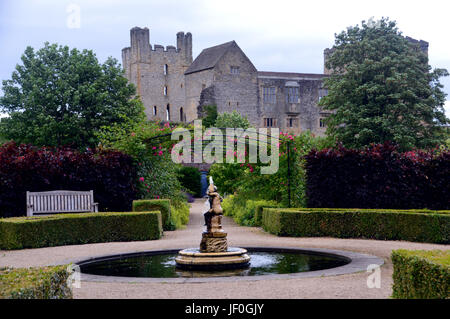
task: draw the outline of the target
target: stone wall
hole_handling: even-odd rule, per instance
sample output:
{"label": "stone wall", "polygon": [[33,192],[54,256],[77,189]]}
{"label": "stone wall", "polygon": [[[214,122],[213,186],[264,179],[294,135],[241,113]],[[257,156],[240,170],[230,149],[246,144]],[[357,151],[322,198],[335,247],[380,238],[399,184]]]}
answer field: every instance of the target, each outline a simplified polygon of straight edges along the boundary
{"label": "stone wall", "polygon": [[[320,114],[321,110],[318,106],[319,98],[319,91],[323,85],[322,77],[304,75],[300,74],[288,74],[269,72],[262,72],[258,78],[260,99],[261,103],[261,122],[258,126],[264,126],[264,118],[269,118],[276,119],[276,126],[283,131],[290,132],[297,134],[305,130],[309,130],[318,135],[323,135],[324,129],[320,127]],[[298,103],[288,103],[286,97],[287,91],[287,87],[296,87],[299,91],[299,99]],[[264,102],[263,95],[263,87],[271,88],[275,88],[276,95],[276,99],[275,103]],[[289,119],[292,119],[292,127],[289,126],[290,122]]]}
{"label": "stone wall", "polygon": [[200,101],[201,94],[203,90],[207,89],[211,91],[215,91],[212,87],[214,79],[214,73],[212,69],[202,71],[185,75],[186,88],[185,97],[186,95],[187,117],[187,121],[189,122],[194,120],[198,118],[198,106],[203,105],[209,105],[208,103],[214,102],[214,97],[210,95],[207,102],[202,102],[208,104],[201,104]]}
{"label": "stone wall", "polygon": [[[234,110],[238,111],[243,116],[247,117],[251,124],[257,126],[259,125],[259,102],[257,78],[257,70],[253,65],[237,46],[233,46],[223,57],[214,69],[214,97],[217,107],[218,113],[231,112]],[[239,67],[239,74],[231,74],[231,66],[235,67]]]}

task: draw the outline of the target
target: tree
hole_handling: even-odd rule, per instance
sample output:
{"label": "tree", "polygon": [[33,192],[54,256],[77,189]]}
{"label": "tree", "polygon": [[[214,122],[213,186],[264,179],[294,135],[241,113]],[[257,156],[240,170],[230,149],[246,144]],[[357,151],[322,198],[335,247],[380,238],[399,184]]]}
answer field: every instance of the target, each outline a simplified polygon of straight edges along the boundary
{"label": "tree", "polygon": [[204,106],[203,109],[206,113],[206,115],[203,119],[202,117],[202,123],[206,128],[213,127],[217,118],[218,115],[217,110],[217,106],[215,105],[206,105],[208,106]]}
{"label": "tree", "polygon": [[334,111],[327,121],[329,134],[336,137],[347,147],[359,148],[374,143],[395,142],[403,150],[433,147],[443,142],[443,124],[448,122],[444,112],[445,94],[439,81],[440,77],[449,75],[446,69],[436,69],[432,72],[428,62],[428,57],[418,46],[402,36],[394,22],[385,17],[375,23],[363,21],[361,27],[357,26],[351,27],[336,36],[335,43],[326,65],[333,73],[324,82],[329,95],[321,99],[320,104],[326,109]]}
{"label": "tree", "polygon": [[48,146],[69,145],[76,148],[95,147],[99,140],[94,133],[102,126],[129,121],[137,121],[143,119],[143,105],[135,95],[135,88],[122,76],[123,72],[116,59],[108,58],[104,64],[100,64],[92,51],[86,50],[80,51],[76,49],[70,50],[67,46],[45,43],[44,47],[35,52],[33,48],[27,47],[21,58],[23,65],[17,65],[11,79],[3,81],[3,88],[4,96],[0,98],[0,111],[10,114],[8,118],[3,118],[0,124],[0,135],[17,142]]}
{"label": "tree", "polygon": [[250,123],[246,117],[241,116],[238,112],[234,110],[233,112],[229,113],[223,113],[218,115],[215,123],[215,127],[220,128],[239,128],[246,129],[250,127]]}

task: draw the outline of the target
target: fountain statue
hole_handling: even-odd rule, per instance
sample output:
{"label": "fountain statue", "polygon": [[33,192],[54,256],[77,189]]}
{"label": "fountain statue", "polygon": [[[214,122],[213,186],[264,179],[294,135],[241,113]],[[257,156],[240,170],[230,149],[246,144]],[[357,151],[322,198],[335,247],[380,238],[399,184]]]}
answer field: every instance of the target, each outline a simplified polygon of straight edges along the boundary
{"label": "fountain statue", "polygon": [[213,183],[212,177],[210,177],[210,183],[207,192],[208,199],[206,203],[208,207],[204,215],[206,230],[202,234],[202,238],[200,244],[200,248],[192,248],[181,250],[176,259],[177,267],[184,269],[218,270],[229,269],[244,268],[249,266],[250,257],[247,255],[247,251],[242,248],[228,247],[227,240],[227,233],[223,230],[221,225],[223,212],[221,205],[222,198],[217,191],[217,187]]}
{"label": "fountain statue", "polygon": [[217,187],[213,185],[212,177],[210,177],[210,184],[208,188],[207,193],[209,205],[209,210],[204,214],[206,230],[202,235],[202,240],[200,244],[200,252],[222,252],[227,251],[227,233],[224,232],[222,228],[221,223],[223,211],[220,204],[222,200],[222,198],[217,191]]}

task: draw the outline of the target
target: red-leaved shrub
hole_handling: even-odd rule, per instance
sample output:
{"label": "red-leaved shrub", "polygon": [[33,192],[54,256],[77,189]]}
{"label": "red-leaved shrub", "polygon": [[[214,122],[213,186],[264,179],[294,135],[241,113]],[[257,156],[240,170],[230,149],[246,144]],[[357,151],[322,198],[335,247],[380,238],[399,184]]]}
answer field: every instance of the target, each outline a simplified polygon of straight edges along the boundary
{"label": "red-leaved shrub", "polygon": [[40,148],[29,145],[17,145],[14,141],[0,146],[0,217],[22,216],[26,214],[26,191],[75,190],[85,191],[94,190],[94,202],[99,202],[99,211],[131,211],[132,200],[136,198],[136,185],[137,177],[135,168],[131,157],[120,152],[112,151],[89,150],[83,153],[69,148],[54,149],[50,148]]}
{"label": "red-leaved shrub", "polygon": [[432,151],[414,151],[403,153],[398,152],[395,146],[389,143],[375,145],[363,150],[347,149],[341,146],[334,149],[326,149],[319,151],[313,150],[306,157],[306,168],[307,176],[306,191],[308,207],[335,208],[357,208],[410,209],[450,209],[450,152],[446,151],[438,154]]}

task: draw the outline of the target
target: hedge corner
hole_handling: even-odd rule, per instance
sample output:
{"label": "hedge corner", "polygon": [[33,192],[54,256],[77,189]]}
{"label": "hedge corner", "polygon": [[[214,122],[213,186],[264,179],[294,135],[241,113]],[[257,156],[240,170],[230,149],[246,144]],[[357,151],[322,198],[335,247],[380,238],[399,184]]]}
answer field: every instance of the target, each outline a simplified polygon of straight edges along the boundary
{"label": "hedge corner", "polygon": [[448,299],[450,295],[450,250],[443,251],[439,250],[426,251],[420,250],[394,250],[391,256],[393,264],[393,292],[392,297],[398,299]]}
{"label": "hedge corner", "polygon": [[154,199],[150,200],[133,200],[132,207],[132,211],[136,212],[149,211],[160,211],[162,219],[163,230],[174,230],[174,226],[171,220],[171,207],[169,199]]}

